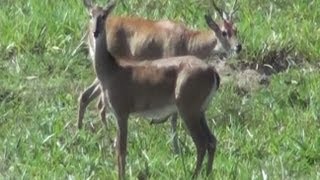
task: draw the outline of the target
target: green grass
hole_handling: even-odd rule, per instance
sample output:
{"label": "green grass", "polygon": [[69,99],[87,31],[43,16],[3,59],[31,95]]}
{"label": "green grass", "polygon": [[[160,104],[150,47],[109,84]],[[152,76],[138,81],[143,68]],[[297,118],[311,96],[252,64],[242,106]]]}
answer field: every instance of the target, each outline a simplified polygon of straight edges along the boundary
{"label": "green grass", "polygon": [[[1,0],[0,12],[0,143],[0,179],[65,179],[69,178],[82,179],[115,179],[117,175],[116,157],[111,141],[115,137],[116,131],[115,121],[111,117],[109,130],[105,130],[99,120],[96,108],[92,105],[87,112],[84,123],[94,122],[100,125],[93,134],[88,128],[79,132],[76,127],[77,99],[81,91],[94,80],[94,72],[85,52],[81,50],[73,54],[84,33],[87,15],[81,1],[17,0],[13,1]],[[270,86],[246,96],[239,96],[235,87],[231,83],[220,88],[208,111],[208,124],[219,140],[213,173],[208,179],[261,179],[266,176],[270,179],[320,179],[320,94],[320,74],[318,70],[301,67],[272,76]],[[241,40],[246,48],[240,57],[249,61],[260,61],[262,56],[270,51],[289,47],[295,47],[289,56],[299,57],[312,63],[319,63],[320,51],[320,3],[316,1],[295,0],[291,2],[262,0],[256,1],[242,0],[237,19]],[[171,153],[170,124],[152,126],[144,119],[131,118],[129,126],[129,140],[127,164],[127,177],[134,178],[148,167],[152,179],[187,179],[190,175],[195,163],[195,148],[181,123],[179,129],[179,139],[186,144],[181,155],[177,156]],[[184,22],[193,28],[206,28],[203,16],[206,12],[214,12],[209,2],[189,0],[163,0],[159,1],[131,0],[124,5],[119,4],[115,10],[115,14],[136,15],[156,19],[169,18]],[[233,3],[228,1],[226,7]]]}

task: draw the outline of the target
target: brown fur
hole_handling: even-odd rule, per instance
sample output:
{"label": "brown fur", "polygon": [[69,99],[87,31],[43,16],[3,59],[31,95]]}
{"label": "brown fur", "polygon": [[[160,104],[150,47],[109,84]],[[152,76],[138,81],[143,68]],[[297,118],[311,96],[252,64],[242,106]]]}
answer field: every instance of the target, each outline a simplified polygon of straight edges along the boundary
{"label": "brown fur", "polygon": [[[238,47],[237,36],[229,36],[222,41],[218,39],[214,31],[210,30],[199,31],[190,29],[182,24],[167,20],[157,21],[144,19],[136,17],[125,17],[111,16],[106,21],[106,25],[108,29],[106,40],[108,44],[108,49],[112,55],[118,59],[127,59],[131,61],[148,60],[153,60],[158,58],[185,55],[193,55],[201,59],[222,52],[229,52]],[[100,94],[99,83],[97,79],[79,96],[78,128],[82,128],[82,122],[87,105]],[[88,31],[88,42],[91,58],[92,60],[95,51],[94,44],[92,20],[90,21]],[[225,21],[219,24],[221,31],[236,32],[236,28],[231,21]],[[91,5],[87,5],[91,15],[94,16],[104,8],[94,5],[90,1]],[[106,125],[106,116],[105,118],[106,109],[99,108],[102,122]],[[174,135],[174,149],[177,153],[177,139]],[[172,124],[174,133],[175,133],[176,119],[173,117]],[[228,44],[230,47],[225,48],[223,44]],[[103,107],[102,102],[100,101],[98,106]]]}
{"label": "brown fur", "polygon": [[[151,111],[156,112],[161,116],[166,116],[174,112],[179,112],[186,126],[189,131],[197,150],[197,159],[195,169],[193,174],[193,178],[198,177],[206,151],[208,155],[207,175],[211,172],[216,148],[216,139],[206,124],[205,113],[208,103],[212,97],[212,94],[216,92],[219,86],[220,78],[214,67],[207,64],[203,61],[194,56],[185,56],[160,59],[152,61],[134,62],[122,64],[110,53],[107,42],[105,39],[108,28],[104,20],[113,8],[105,10],[103,14],[97,16],[97,23],[95,32],[96,38],[96,44],[94,64],[95,72],[101,85],[103,100],[107,100],[116,117],[118,125],[117,145],[118,175],[118,179],[125,179],[125,170],[127,146],[127,141],[128,121],[129,115],[133,113],[144,114]],[[171,108],[173,112],[162,111],[168,107]]]}

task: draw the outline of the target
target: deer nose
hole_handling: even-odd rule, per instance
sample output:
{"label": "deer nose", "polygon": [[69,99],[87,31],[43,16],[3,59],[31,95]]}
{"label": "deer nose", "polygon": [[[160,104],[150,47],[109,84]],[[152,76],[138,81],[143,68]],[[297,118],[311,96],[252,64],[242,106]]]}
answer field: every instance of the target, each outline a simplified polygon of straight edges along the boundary
{"label": "deer nose", "polygon": [[241,44],[237,44],[236,47],[236,53],[239,53],[242,49],[242,45]]}

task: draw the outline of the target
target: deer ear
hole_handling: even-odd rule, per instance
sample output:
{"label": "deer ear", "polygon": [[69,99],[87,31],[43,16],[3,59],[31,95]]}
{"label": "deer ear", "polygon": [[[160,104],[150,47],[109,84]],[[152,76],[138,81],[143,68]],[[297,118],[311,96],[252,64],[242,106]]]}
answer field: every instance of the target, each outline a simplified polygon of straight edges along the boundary
{"label": "deer ear", "polygon": [[218,25],[212,20],[211,16],[207,15],[205,15],[205,19],[207,24],[215,33],[220,32],[220,29]]}
{"label": "deer ear", "polygon": [[103,11],[105,12],[103,14],[105,15],[102,17],[106,18],[111,12],[114,8],[116,4],[116,1],[115,0],[111,0],[104,9]]}
{"label": "deer ear", "polygon": [[83,0],[83,2],[85,6],[87,9],[91,9],[93,7],[92,0]]}

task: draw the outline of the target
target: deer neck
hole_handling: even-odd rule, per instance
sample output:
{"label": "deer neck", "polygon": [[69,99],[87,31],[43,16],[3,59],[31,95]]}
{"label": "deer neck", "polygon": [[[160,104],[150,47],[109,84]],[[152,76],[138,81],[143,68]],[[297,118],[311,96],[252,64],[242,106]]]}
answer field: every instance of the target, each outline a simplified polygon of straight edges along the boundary
{"label": "deer neck", "polygon": [[111,78],[114,73],[119,69],[119,65],[117,63],[115,59],[110,53],[108,50],[108,47],[106,41],[107,41],[106,36],[106,32],[104,29],[99,36],[95,39],[95,60],[94,65],[97,78],[101,81],[105,81],[107,77],[108,78]]}
{"label": "deer neck", "polygon": [[210,56],[217,45],[218,44],[218,40],[217,39],[212,31],[194,31],[196,32],[191,32],[188,37],[187,43],[187,47],[189,54],[191,54],[199,58],[206,58]]}

